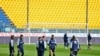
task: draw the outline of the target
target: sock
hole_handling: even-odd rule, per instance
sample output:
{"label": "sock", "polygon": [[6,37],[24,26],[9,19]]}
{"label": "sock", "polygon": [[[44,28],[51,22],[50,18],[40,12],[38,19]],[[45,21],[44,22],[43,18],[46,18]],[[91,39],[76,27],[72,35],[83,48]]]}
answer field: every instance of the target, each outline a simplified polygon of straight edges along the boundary
{"label": "sock", "polygon": [[48,55],[51,56],[51,54]]}
{"label": "sock", "polygon": [[52,55],[55,56],[55,54]]}

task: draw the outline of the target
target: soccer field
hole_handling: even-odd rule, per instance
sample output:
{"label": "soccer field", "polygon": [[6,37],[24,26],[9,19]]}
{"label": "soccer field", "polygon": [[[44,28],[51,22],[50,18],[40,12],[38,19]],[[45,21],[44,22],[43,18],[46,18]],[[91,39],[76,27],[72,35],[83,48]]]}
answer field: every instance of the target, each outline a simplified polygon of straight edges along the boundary
{"label": "soccer field", "polygon": [[[78,56],[100,56],[100,45],[92,45],[92,50],[87,50],[87,46],[85,45],[81,45],[81,49],[78,54]],[[25,51],[25,55],[23,56],[37,56],[37,53],[35,45],[34,44],[32,45],[25,45],[24,47]],[[69,56],[69,51],[70,53],[69,48],[68,49],[64,49],[63,45],[57,45],[56,52],[56,56]],[[4,44],[0,44],[0,56],[9,56],[9,46]],[[48,48],[46,52],[45,51],[45,56],[48,56],[49,50]],[[17,56],[17,48],[15,44],[15,56]]]}

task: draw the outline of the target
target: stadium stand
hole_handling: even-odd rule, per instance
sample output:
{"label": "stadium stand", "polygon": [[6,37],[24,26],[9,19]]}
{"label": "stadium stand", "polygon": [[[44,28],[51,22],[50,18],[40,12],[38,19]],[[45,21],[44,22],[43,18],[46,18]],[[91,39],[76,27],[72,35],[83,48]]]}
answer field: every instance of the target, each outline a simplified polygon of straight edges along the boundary
{"label": "stadium stand", "polygon": [[7,17],[5,13],[4,15],[5,12],[0,8],[0,21],[2,21],[2,23],[10,25],[10,21]]}
{"label": "stadium stand", "polygon": [[[41,22],[48,23],[46,22],[53,23],[85,23],[86,21],[86,1],[84,0],[72,0],[74,1],[70,0],[29,0],[29,22]],[[27,19],[26,13],[27,15],[27,1],[25,0],[0,0],[1,4],[0,2],[0,8],[1,6],[6,13],[9,18],[14,24],[17,28],[25,28],[25,26],[27,22],[26,18]],[[100,13],[100,1],[98,0],[89,0],[89,10],[88,8],[89,14],[89,18],[88,16],[89,20],[89,29],[99,29],[100,27],[100,15],[99,17]],[[47,28],[60,28],[55,26],[49,25],[51,26],[44,26]],[[35,26],[31,26],[31,28],[38,28]],[[64,25],[61,25],[61,27],[64,27]],[[39,29],[41,26],[40,24],[40,27],[38,26]]]}
{"label": "stadium stand", "polygon": [[17,28],[24,28],[24,27],[26,23],[26,1],[24,0],[0,0],[1,4],[0,2],[0,7],[2,7],[2,8],[6,13],[9,18],[14,24]]}
{"label": "stadium stand", "polygon": [[0,9],[0,32],[5,31],[3,30],[7,27],[14,26],[13,22],[10,21],[10,18],[9,20],[6,14],[2,9],[1,7]]}

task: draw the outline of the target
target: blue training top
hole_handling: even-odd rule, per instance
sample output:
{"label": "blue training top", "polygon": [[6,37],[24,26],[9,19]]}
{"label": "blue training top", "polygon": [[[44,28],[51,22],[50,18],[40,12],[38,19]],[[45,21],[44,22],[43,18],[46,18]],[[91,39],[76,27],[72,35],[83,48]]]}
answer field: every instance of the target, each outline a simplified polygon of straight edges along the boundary
{"label": "blue training top", "polygon": [[68,42],[68,38],[67,34],[64,34],[64,38],[63,36],[64,42]]}
{"label": "blue training top", "polygon": [[55,49],[56,44],[56,40],[54,39],[50,39],[48,43],[50,48]]}
{"label": "blue training top", "polygon": [[23,44],[24,44],[23,40],[19,40],[19,45],[18,45],[20,49],[23,49]]}
{"label": "blue training top", "polygon": [[77,40],[72,40],[70,44],[70,49],[71,47],[72,51],[78,51],[79,47],[79,44]]}

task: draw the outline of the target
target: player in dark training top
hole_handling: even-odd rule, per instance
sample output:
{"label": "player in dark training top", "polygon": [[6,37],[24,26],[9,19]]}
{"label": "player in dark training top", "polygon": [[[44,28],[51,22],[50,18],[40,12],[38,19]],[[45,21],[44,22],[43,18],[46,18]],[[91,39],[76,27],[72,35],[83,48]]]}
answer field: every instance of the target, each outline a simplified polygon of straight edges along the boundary
{"label": "player in dark training top", "polygon": [[20,52],[21,54],[21,56],[25,56],[24,55],[24,46],[23,48],[24,43],[23,39],[23,35],[20,35],[20,37],[18,41],[18,45],[17,43],[18,47],[17,45],[18,51],[18,52],[17,56],[20,56]]}
{"label": "player in dark training top", "polygon": [[55,51],[56,47],[57,43],[56,45],[56,39],[55,41],[54,35],[52,35],[48,42],[49,48],[50,49],[49,52],[49,56],[53,56],[51,55],[55,56]]}

